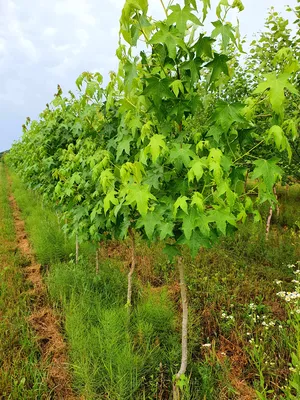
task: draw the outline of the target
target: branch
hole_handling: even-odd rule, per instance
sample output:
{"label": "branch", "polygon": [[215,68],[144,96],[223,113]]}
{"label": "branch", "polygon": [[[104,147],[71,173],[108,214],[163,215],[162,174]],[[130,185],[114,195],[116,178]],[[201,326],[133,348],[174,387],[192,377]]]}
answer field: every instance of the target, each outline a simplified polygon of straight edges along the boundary
{"label": "branch", "polygon": [[160,0],[162,6],[166,15],[167,18],[168,16],[168,14],[167,9],[164,4],[163,0]]}

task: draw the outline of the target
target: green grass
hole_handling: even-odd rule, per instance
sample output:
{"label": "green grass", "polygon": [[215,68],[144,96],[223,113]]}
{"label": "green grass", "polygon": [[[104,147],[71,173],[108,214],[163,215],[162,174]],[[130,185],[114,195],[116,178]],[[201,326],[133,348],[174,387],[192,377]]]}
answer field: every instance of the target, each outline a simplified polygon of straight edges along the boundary
{"label": "green grass", "polygon": [[82,263],[76,265],[72,263],[53,265],[47,280],[51,297],[63,311],[65,315],[65,325],[66,335],[70,344],[70,354],[75,380],[75,386],[79,392],[89,399],[103,398],[116,399],[150,399],[155,398],[160,377],[159,365],[162,364],[167,374],[163,380],[171,381],[171,377],[169,372],[170,362],[178,359],[179,353],[179,343],[178,336],[175,331],[175,318],[171,303],[164,292],[154,293],[144,289],[129,320],[128,311],[125,306],[126,300],[126,278],[117,264],[110,262],[102,263],[99,274],[95,275],[93,265]]}
{"label": "green grass", "polygon": [[46,382],[46,377],[45,366],[40,363],[40,353],[35,343],[34,335],[27,322],[27,318],[30,313],[30,298],[26,292],[29,288],[29,284],[25,282],[22,270],[22,265],[27,263],[18,251],[15,235],[12,212],[8,198],[8,185],[3,164],[4,163],[0,162],[0,317],[1,321],[0,326],[0,397],[4,399],[12,399],[17,400],[21,398],[28,399],[39,399],[48,398],[49,392]]}
{"label": "green grass", "polygon": [[[123,262],[130,258],[129,242],[113,242],[101,247],[100,273],[96,276],[94,262],[94,246],[86,245],[81,248],[81,262],[76,265],[70,253],[74,253],[74,240],[65,240],[56,215],[53,211],[42,207],[40,199],[30,192],[26,191],[18,179],[14,178],[14,191],[26,221],[26,226],[38,258],[45,265],[49,266],[46,279],[51,299],[61,314],[66,337],[69,344],[69,355],[73,373],[75,391],[89,399],[169,399],[171,395],[172,377],[179,367],[180,357],[180,294],[176,269],[163,254],[161,245],[149,247],[139,237],[137,241],[138,275],[135,279],[133,305],[130,320],[125,306],[127,281]],[[276,294],[280,289],[273,280],[280,279],[284,290],[293,290],[291,281],[294,277],[287,265],[300,260],[300,233],[296,222],[300,217],[299,203],[300,197],[299,186],[295,185],[287,192],[279,187],[280,216],[274,214],[270,236],[266,241],[264,224],[256,225],[250,222],[241,226],[233,235],[223,239],[212,249],[206,250],[202,249],[195,260],[184,254],[189,292],[190,317],[189,336],[189,365],[182,400],[208,400],[239,399],[246,395],[259,396],[263,399],[289,399],[283,387],[290,378],[291,347],[294,339],[294,328],[289,325],[286,307]],[[262,217],[266,220],[268,207],[261,207]],[[271,323],[268,329],[261,322]],[[202,347],[208,343],[212,347]]]}

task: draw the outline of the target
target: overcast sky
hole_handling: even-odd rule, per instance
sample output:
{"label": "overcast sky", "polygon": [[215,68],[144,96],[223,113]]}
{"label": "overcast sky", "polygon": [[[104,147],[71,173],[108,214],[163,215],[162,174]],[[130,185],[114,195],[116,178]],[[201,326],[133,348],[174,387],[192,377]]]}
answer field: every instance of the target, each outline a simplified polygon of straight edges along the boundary
{"label": "overcast sky", "polygon": [[[21,136],[21,126],[24,122],[26,117],[37,118],[39,114],[45,107],[46,103],[52,100],[58,83],[62,86],[64,91],[75,90],[75,80],[82,71],[99,71],[107,82],[109,71],[116,70],[117,62],[115,51],[117,46],[119,17],[125,0],[0,0],[0,151],[10,148],[12,142]],[[253,34],[262,30],[267,11],[272,5],[285,16],[292,17],[285,12],[285,4],[296,6],[296,0],[244,0],[245,10],[239,14],[242,35],[247,35],[249,41]],[[161,6],[159,0],[150,0],[152,15],[159,16]],[[217,5],[217,0],[212,0],[213,5]],[[211,14],[211,21],[217,19]]]}

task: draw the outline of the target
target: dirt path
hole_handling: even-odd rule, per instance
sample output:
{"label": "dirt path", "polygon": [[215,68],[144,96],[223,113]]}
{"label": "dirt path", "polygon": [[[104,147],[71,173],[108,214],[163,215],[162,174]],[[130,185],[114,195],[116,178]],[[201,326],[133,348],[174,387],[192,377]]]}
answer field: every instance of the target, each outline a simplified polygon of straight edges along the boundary
{"label": "dirt path", "polygon": [[53,391],[48,397],[61,400],[67,400],[76,399],[71,387],[71,380],[68,368],[68,362],[66,349],[66,345],[61,334],[59,321],[54,312],[47,303],[47,294],[41,272],[41,265],[36,262],[25,229],[25,224],[21,217],[21,214],[15,199],[11,191],[11,181],[8,175],[10,191],[9,201],[13,211],[14,222],[19,251],[28,259],[28,266],[24,268],[26,279],[31,282],[32,286],[30,293],[32,297],[32,312],[29,321],[36,333],[42,356],[42,361],[48,364],[47,382],[49,386]]}

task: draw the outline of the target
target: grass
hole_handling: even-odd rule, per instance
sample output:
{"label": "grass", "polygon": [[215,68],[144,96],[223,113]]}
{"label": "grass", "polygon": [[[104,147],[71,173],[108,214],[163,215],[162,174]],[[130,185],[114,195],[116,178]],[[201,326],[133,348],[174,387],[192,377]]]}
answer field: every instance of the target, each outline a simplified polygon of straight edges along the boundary
{"label": "grass", "polygon": [[25,280],[22,270],[22,265],[26,263],[21,254],[18,252],[14,228],[12,211],[10,207],[8,196],[9,190],[4,168],[3,163],[0,161],[0,316],[1,320],[0,327],[0,397],[4,399],[44,399],[48,398],[49,392],[46,382],[45,366],[40,363],[40,353],[35,343],[34,334],[27,322],[27,318],[30,312],[30,297],[27,293],[29,286]]}
{"label": "grass", "polygon": [[[46,278],[50,296],[60,313],[68,342],[76,392],[88,399],[170,399],[172,376],[178,369],[180,358],[180,292],[176,269],[163,254],[161,245],[148,247],[142,239],[137,239],[138,276],[135,281],[134,305],[129,319],[126,307],[126,264],[130,258],[129,242],[111,242],[102,246],[100,272],[97,276],[94,270],[94,246],[82,247],[80,264],[75,264],[70,253],[74,253],[74,240],[65,240],[56,215],[50,210],[42,208],[41,201],[25,189],[14,176],[14,192],[25,217],[28,230],[38,258],[43,264],[48,266]],[[282,188],[278,189],[280,208],[279,217],[274,213],[270,235],[266,241],[264,225],[255,225],[250,222],[240,226],[235,234],[222,240],[212,249],[201,251],[195,260],[184,254],[189,292],[190,317],[189,338],[189,370],[183,382],[182,400],[213,400],[249,398],[270,399],[292,399],[295,392],[284,387],[295,380],[291,372],[291,356],[298,325],[290,325],[290,312],[276,293],[281,289],[273,281],[282,280],[282,290],[293,290],[293,274],[288,265],[300,259],[299,209],[300,191],[299,185],[295,185],[287,192]],[[269,208],[261,207],[262,216],[265,221]]]}

